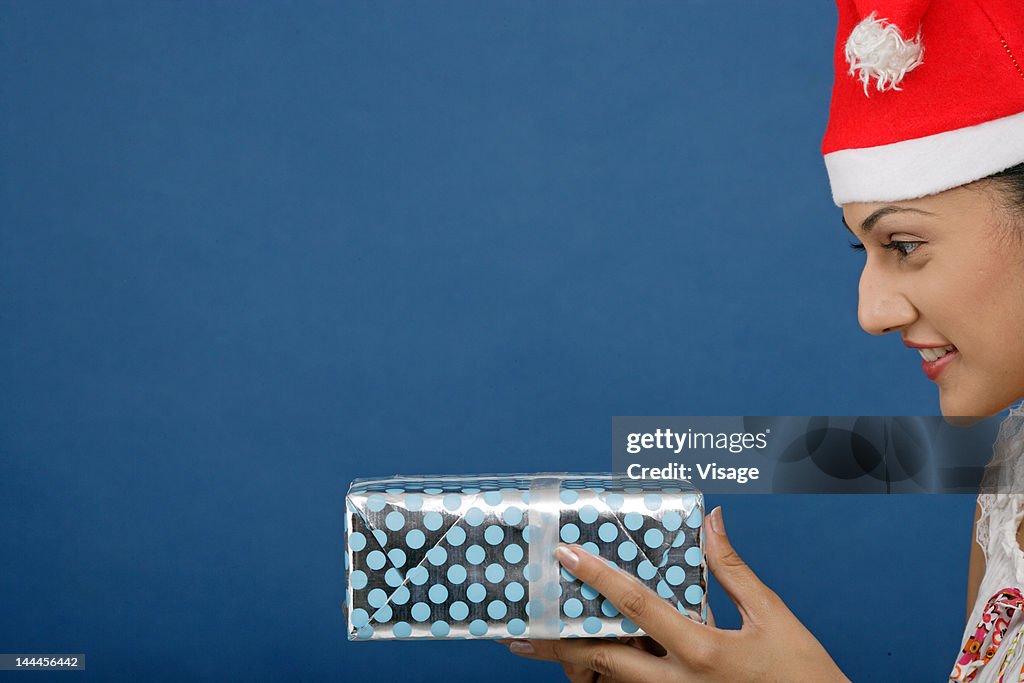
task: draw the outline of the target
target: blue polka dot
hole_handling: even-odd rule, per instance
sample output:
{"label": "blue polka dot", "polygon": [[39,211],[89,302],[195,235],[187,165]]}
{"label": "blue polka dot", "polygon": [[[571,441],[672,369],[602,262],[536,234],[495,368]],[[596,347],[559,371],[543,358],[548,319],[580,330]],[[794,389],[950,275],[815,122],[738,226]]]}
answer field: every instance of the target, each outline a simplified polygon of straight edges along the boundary
{"label": "blue polka dot", "polygon": [[580,530],[578,526],[572,523],[564,524],[561,529],[560,536],[563,542],[570,543],[575,543],[580,537]]}
{"label": "blue polka dot", "polygon": [[480,489],[476,487],[464,487],[461,489],[464,494],[468,494],[472,495],[480,492]]}
{"label": "blue polka dot", "polygon": [[447,541],[453,546],[460,546],[466,541],[466,532],[462,527],[454,526],[447,532],[446,537]]}
{"label": "blue polka dot", "polygon": [[400,568],[404,566],[406,562],[406,553],[400,548],[394,548],[388,551],[387,555],[394,566]]}
{"label": "blue polka dot", "polygon": [[488,566],[485,571],[486,580],[492,583],[499,583],[505,578],[505,571],[502,565],[495,563]]}
{"label": "blue polka dot", "polygon": [[466,593],[467,599],[474,603],[481,603],[486,597],[486,589],[481,583],[474,583],[467,587]]}
{"label": "blue polka dot", "polygon": [[515,506],[507,507],[502,514],[503,519],[509,526],[516,526],[520,524],[523,517],[523,513],[521,509]]}
{"label": "blue polka dot", "polygon": [[624,541],[618,546],[617,553],[620,559],[627,562],[635,559],[638,553],[638,547],[631,541]]}
{"label": "blue polka dot", "polygon": [[432,495],[436,495],[442,493],[442,488],[431,487],[429,488],[424,488],[423,491],[424,493]]}
{"label": "blue polka dot", "polygon": [[680,514],[674,510],[670,510],[665,512],[662,518],[662,523],[665,529],[669,531],[676,531],[682,524],[682,518]]}
{"label": "blue polka dot", "polygon": [[524,578],[528,581],[533,581],[539,578],[539,567],[534,563],[528,563],[524,568],[523,572]]}
{"label": "blue polka dot", "polygon": [[690,547],[685,551],[684,556],[685,561],[691,566],[698,566],[702,563],[703,557],[701,549],[698,547]]}
{"label": "blue polka dot", "polygon": [[405,499],[405,508],[414,512],[421,510],[423,503],[423,497],[418,494],[408,494]]}
{"label": "blue polka dot", "polygon": [[533,531],[537,528],[533,525],[529,525],[522,529],[522,535],[524,542],[529,543],[531,534],[536,533],[541,533],[538,531]]}
{"label": "blue polka dot", "polygon": [[589,541],[582,544],[581,547],[584,551],[596,556],[599,555],[599,547],[594,543]]}
{"label": "blue polka dot", "polygon": [[377,541],[380,546],[386,546],[388,542],[388,538],[386,533],[380,529],[373,529],[372,534]]}
{"label": "blue polka dot", "polygon": [[385,526],[392,531],[398,531],[405,525],[405,517],[399,511],[393,511],[388,513],[385,519]]}
{"label": "blue polka dot", "polygon": [[386,492],[395,495],[399,495],[404,493],[405,489],[401,487],[390,487],[385,489]]}
{"label": "blue polka dot", "polygon": [[418,529],[413,529],[408,532],[406,536],[406,545],[412,549],[420,549],[425,543],[425,535]]}
{"label": "blue polka dot", "polygon": [[585,505],[580,508],[579,515],[580,521],[588,525],[593,523],[599,518],[599,514],[596,508],[591,505]]}
{"label": "blue polka dot", "polygon": [[469,614],[469,607],[465,602],[457,601],[451,604],[449,608],[449,614],[452,619],[456,621],[461,621],[467,618]]}
{"label": "blue polka dot", "polygon": [[500,526],[494,525],[490,525],[485,529],[484,538],[486,542],[492,545],[498,545],[504,540],[504,531]]}
{"label": "blue polka dot", "polygon": [[521,619],[516,618],[509,621],[507,627],[509,634],[517,637],[523,635],[526,629],[526,623]]}
{"label": "blue polka dot", "polygon": [[385,574],[385,583],[389,586],[393,588],[400,586],[403,582],[404,578],[399,570],[395,568],[389,568]]}
{"label": "blue polka dot", "polygon": [[610,522],[606,522],[601,524],[598,531],[599,538],[604,542],[609,543],[615,540],[618,534],[618,527],[614,524]]}
{"label": "blue polka dot", "polygon": [[484,493],[483,498],[486,503],[492,506],[496,506],[502,503],[503,497],[500,491],[489,491]]}
{"label": "blue polka dot", "polygon": [[575,598],[569,598],[563,605],[563,610],[566,616],[573,618],[579,617],[583,611],[583,606],[581,601]]}
{"label": "blue polka dot", "polygon": [[478,619],[470,623],[469,630],[472,636],[479,637],[485,636],[488,630],[488,626],[485,621]]}
{"label": "blue polka dot", "polygon": [[487,613],[492,619],[499,620],[504,619],[507,613],[507,606],[501,600],[494,600],[487,604]]}
{"label": "blue polka dot", "polygon": [[384,553],[378,550],[374,550],[369,553],[366,558],[367,566],[374,570],[378,570],[384,567],[386,560]]}
{"label": "blue polka dot", "polygon": [[436,566],[442,566],[447,560],[448,554],[446,549],[441,546],[435,546],[428,551],[426,555],[427,558],[430,563]]}
{"label": "blue polka dot", "polygon": [[349,583],[352,588],[358,590],[364,589],[368,582],[368,577],[362,570],[354,570],[349,577]]}
{"label": "blue polka dot", "polygon": [[581,593],[585,599],[589,600],[593,600],[599,595],[598,591],[588,584],[584,583],[580,589]]}
{"label": "blue polka dot", "polygon": [[450,631],[450,627],[448,623],[444,621],[438,620],[431,625],[431,634],[436,637],[442,638],[448,635]]}
{"label": "blue polka dot", "polygon": [[674,548],[682,546],[686,540],[686,532],[678,532],[672,542],[672,547]]}
{"label": "blue polka dot", "polygon": [[414,620],[421,622],[425,621],[430,618],[431,609],[426,603],[418,602],[411,608],[410,613]]}
{"label": "blue polka dot", "polygon": [[545,598],[549,600],[553,600],[560,597],[562,593],[561,585],[557,582],[551,582],[543,585],[542,593]]}
{"label": "blue polka dot", "polygon": [[504,592],[506,598],[511,602],[519,602],[525,595],[525,588],[519,583],[514,581],[506,585]]}
{"label": "blue polka dot", "polygon": [[651,493],[646,495],[644,498],[645,507],[652,511],[657,511],[662,505],[662,499],[660,495]]}
{"label": "blue polka dot", "polygon": [[563,503],[567,505],[571,505],[577,501],[579,496],[577,492],[571,489],[567,489],[560,492],[560,499]]}
{"label": "blue polka dot", "polygon": [[452,584],[459,585],[465,581],[467,577],[467,570],[461,565],[451,565],[448,569],[446,574],[448,579]]}
{"label": "blue polka dot", "polygon": [[609,600],[605,599],[601,605],[601,611],[605,616],[610,617],[615,617],[619,615],[619,610]]}
{"label": "blue polka dot", "polygon": [[475,565],[479,565],[485,560],[486,554],[484,550],[481,546],[475,544],[468,547],[465,552],[465,558],[468,563]]}
{"label": "blue polka dot", "polygon": [[658,548],[664,543],[664,535],[658,528],[650,528],[644,535],[644,544],[651,548]]}
{"label": "blue polka dot", "polygon": [[597,617],[591,616],[585,619],[583,623],[583,628],[586,633],[593,635],[597,634],[601,630],[602,624],[601,620]]}
{"label": "blue polka dot", "polygon": [[435,531],[441,528],[444,520],[442,515],[436,511],[430,511],[425,513],[422,520],[424,527],[431,531]]}
{"label": "blue polka dot", "polygon": [[657,586],[657,592],[660,597],[668,599],[673,597],[674,593],[668,584],[664,580],[660,580]]}
{"label": "blue polka dot", "polygon": [[412,633],[411,625],[403,621],[393,624],[392,631],[395,637],[402,638],[410,637]]}
{"label": "blue polka dot", "polygon": [[449,591],[444,585],[436,584],[430,587],[428,594],[429,599],[436,604],[444,603],[448,598]]}
{"label": "blue polka dot", "polygon": [[354,627],[358,628],[367,625],[369,621],[369,616],[365,609],[357,608],[351,611],[350,624]]}
{"label": "blue polka dot", "polygon": [[637,574],[641,579],[648,580],[653,579],[657,572],[656,568],[654,566],[650,561],[645,559],[637,565]]}
{"label": "blue polka dot", "polygon": [[369,496],[367,500],[367,507],[370,511],[377,512],[382,511],[386,504],[383,495],[376,493]]}
{"label": "blue polka dot", "polygon": [[643,516],[635,512],[631,512],[624,515],[623,522],[627,529],[634,531],[639,530],[643,525]]}
{"label": "blue polka dot", "polygon": [[364,625],[358,629],[357,634],[358,639],[369,639],[373,637],[374,631],[373,627],[368,625]]}
{"label": "blue polka dot", "polygon": [[349,545],[350,549],[356,552],[362,551],[366,545],[366,538],[361,532],[352,532],[349,536]]}
{"label": "blue polka dot", "polygon": [[485,520],[485,515],[483,511],[476,507],[472,507],[466,511],[464,518],[467,524],[475,527],[480,525]]}
{"label": "blue polka dot", "polygon": [[613,493],[606,496],[605,501],[608,505],[613,511],[618,511],[622,506],[624,502],[624,498],[621,494]]}
{"label": "blue polka dot", "polygon": [[688,517],[686,521],[687,526],[691,528],[698,528],[701,526],[702,518],[702,512],[700,508],[694,508]]}
{"label": "blue polka dot", "polygon": [[684,582],[686,578],[685,572],[680,566],[671,566],[666,570],[665,577],[668,582],[672,585],[679,585]]}
{"label": "blue polka dot", "polygon": [[428,570],[422,566],[416,566],[407,573],[406,578],[415,585],[423,585],[428,580],[429,576]]}
{"label": "blue polka dot", "polygon": [[401,586],[395,590],[392,595],[391,602],[395,604],[402,605],[407,604],[411,596],[410,590],[405,586]]}
{"label": "blue polka dot", "polygon": [[373,614],[373,620],[379,623],[387,623],[391,621],[393,617],[393,608],[389,605],[385,604]]}
{"label": "blue polka dot", "polygon": [[511,544],[506,546],[503,552],[503,555],[506,561],[510,564],[516,564],[523,560],[524,554],[523,548],[517,544]]}
{"label": "blue polka dot", "polygon": [[443,504],[446,509],[453,512],[459,510],[462,504],[462,500],[459,495],[452,493],[443,497]]}
{"label": "blue polka dot", "polygon": [[703,597],[704,593],[702,588],[698,585],[691,585],[686,588],[684,592],[684,596],[687,601],[692,604],[699,604]]}
{"label": "blue polka dot", "polygon": [[640,629],[637,625],[627,618],[623,618],[621,622],[621,627],[624,632],[629,633],[634,633]]}

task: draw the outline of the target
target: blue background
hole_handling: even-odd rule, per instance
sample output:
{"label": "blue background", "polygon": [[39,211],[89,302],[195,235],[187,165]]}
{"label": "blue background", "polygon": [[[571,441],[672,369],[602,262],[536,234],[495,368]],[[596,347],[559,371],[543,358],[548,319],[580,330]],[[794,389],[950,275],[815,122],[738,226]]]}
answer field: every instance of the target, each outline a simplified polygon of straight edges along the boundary
{"label": "blue background", "polygon": [[[611,415],[844,414],[935,414],[937,394],[898,338],[872,339],[856,326],[856,284],[862,257],[850,251],[818,151],[827,116],[836,10],[828,2],[477,2],[2,3],[0,17],[0,652],[86,652],[89,680],[562,680],[555,666],[516,659],[491,642],[348,643],[343,618],[342,498],[352,477],[403,473],[606,469]],[[948,673],[960,642],[973,499],[965,496],[719,497],[734,545],[856,680],[935,680]],[[717,586],[710,596],[720,624],[737,626],[737,614]]]}

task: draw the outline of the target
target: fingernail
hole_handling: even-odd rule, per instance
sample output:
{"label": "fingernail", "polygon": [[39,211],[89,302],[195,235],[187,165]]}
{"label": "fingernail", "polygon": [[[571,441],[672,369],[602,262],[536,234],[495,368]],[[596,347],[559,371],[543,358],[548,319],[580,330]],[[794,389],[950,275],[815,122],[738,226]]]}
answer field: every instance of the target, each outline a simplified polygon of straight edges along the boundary
{"label": "fingernail", "polygon": [[578,556],[566,546],[560,544],[555,551],[556,558],[566,567],[571,570],[577,567],[579,560]]}
{"label": "fingernail", "polygon": [[724,520],[723,518],[721,506],[717,506],[712,512],[710,516],[710,525],[714,533],[721,535],[725,534]]}
{"label": "fingernail", "polygon": [[510,651],[515,654],[534,654],[534,647],[527,641],[514,641],[509,646]]}

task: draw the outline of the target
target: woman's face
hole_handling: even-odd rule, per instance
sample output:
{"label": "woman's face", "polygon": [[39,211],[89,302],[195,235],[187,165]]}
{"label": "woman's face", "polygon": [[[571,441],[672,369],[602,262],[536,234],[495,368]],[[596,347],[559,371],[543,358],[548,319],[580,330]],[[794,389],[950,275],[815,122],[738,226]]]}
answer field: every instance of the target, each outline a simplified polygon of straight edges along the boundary
{"label": "woman's face", "polygon": [[939,388],[941,410],[944,416],[984,416],[998,414],[1024,395],[1024,224],[1015,225],[1000,189],[990,182],[984,181],[920,199],[890,203],[853,203],[842,206],[844,222],[866,250],[866,260],[859,286],[858,318],[863,329],[872,334],[899,333],[907,346],[913,347],[914,359],[922,364],[922,370]]}

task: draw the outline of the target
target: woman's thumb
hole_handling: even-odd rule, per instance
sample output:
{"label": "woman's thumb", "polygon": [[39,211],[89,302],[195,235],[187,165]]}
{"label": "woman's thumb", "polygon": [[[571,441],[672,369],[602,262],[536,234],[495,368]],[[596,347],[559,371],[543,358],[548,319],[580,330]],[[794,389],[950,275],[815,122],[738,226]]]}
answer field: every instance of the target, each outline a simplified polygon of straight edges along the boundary
{"label": "woman's thumb", "polygon": [[737,606],[745,623],[749,622],[756,623],[769,617],[780,607],[785,609],[777,595],[764,585],[740,557],[731,544],[725,530],[721,507],[716,507],[708,517],[705,544],[705,553],[708,565],[714,576]]}

